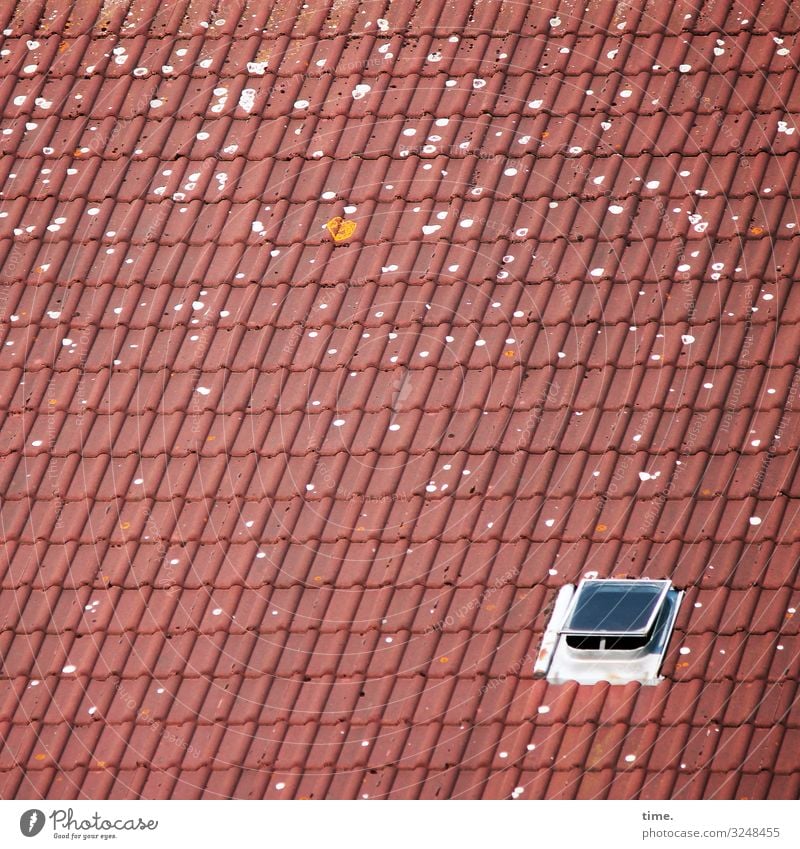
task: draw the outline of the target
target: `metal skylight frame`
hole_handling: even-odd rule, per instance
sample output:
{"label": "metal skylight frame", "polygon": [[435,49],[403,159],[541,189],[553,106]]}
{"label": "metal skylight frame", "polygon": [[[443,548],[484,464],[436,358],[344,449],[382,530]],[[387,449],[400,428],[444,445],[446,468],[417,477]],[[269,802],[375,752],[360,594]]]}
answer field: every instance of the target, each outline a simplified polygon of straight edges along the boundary
{"label": "metal skylight frame", "polygon": [[[577,586],[570,584],[562,586],[558,594],[536,658],[533,671],[536,678],[546,678],[551,685],[575,682],[582,684],[605,682],[615,685],[637,682],[645,686],[655,686],[664,679],[659,672],[671,639],[684,592],[672,586],[671,581],[665,580],[667,592],[660,595],[655,607],[656,614],[650,631],[641,636],[630,633],[613,633],[610,637],[643,641],[639,646],[606,648],[603,642],[608,638],[598,634],[588,634],[579,630],[577,634],[564,633],[583,581]],[[600,645],[587,647],[570,645],[575,636],[598,640]],[[633,579],[600,579],[605,583],[634,580]],[[663,583],[652,579],[642,579],[636,583]]]}

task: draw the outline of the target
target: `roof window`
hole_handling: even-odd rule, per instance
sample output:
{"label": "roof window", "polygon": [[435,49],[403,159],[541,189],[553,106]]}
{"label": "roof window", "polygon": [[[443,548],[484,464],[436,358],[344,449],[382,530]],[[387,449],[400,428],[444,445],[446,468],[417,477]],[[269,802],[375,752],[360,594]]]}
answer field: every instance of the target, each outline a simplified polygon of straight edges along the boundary
{"label": "roof window", "polygon": [[631,579],[584,579],[577,587],[565,586],[559,593],[535,668],[535,674],[553,683],[576,681],[586,684],[607,681],[613,684],[623,684],[635,681],[652,686],[661,680],[658,674],[683,594],[673,588],[669,580]]}

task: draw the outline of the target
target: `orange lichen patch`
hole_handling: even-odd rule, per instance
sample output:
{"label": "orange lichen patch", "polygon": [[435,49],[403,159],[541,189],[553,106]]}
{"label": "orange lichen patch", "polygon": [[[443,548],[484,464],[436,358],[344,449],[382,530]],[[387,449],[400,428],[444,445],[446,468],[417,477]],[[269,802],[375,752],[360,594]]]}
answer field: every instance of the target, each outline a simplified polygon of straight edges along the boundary
{"label": "orange lichen patch", "polygon": [[596,525],[595,530],[595,531],[600,532],[604,532],[608,530],[608,526],[602,523]]}
{"label": "orange lichen patch", "polygon": [[42,761],[46,759],[46,754],[42,753],[37,753],[34,755],[34,759],[38,761]]}
{"label": "orange lichen patch", "polygon": [[754,226],[750,228],[750,230],[751,234],[756,235],[761,235],[764,233],[764,229],[762,227],[758,226]]}
{"label": "orange lichen patch", "polygon": [[509,357],[514,357],[516,353],[512,350],[508,350],[504,352],[504,356]]}
{"label": "orange lichen patch", "polygon": [[100,768],[106,768],[107,766],[107,762],[102,760],[100,760],[96,762],[96,766]]}
{"label": "orange lichen patch", "polygon": [[316,576],[314,576],[313,581],[318,583],[322,582],[323,578],[322,576],[318,575]]}
{"label": "orange lichen patch", "polygon": [[449,662],[449,658],[446,656],[442,656],[439,658],[439,662],[443,664],[447,663]]}
{"label": "orange lichen patch", "polygon": [[356,222],[336,216],[328,221],[325,225],[335,242],[343,241],[351,237],[355,232],[357,226]]}
{"label": "orange lichen patch", "polygon": [[120,525],[121,529],[126,530],[130,528],[130,523],[126,521],[125,522],[121,522]]}

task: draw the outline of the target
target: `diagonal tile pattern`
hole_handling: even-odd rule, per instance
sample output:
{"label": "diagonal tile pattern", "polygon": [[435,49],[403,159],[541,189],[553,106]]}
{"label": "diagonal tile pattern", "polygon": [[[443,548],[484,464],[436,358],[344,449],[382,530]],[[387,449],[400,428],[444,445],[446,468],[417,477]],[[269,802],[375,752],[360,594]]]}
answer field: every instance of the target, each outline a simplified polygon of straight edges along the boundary
{"label": "diagonal tile pattern", "polygon": [[[405,0],[246,1],[34,0],[0,9],[0,535],[0,796],[4,798],[798,798],[800,727],[800,560],[798,212],[800,9],[777,0],[592,3],[503,0],[451,4]],[[670,577],[686,594],[659,687],[553,685],[533,678],[533,664],[557,589],[586,575]]]}

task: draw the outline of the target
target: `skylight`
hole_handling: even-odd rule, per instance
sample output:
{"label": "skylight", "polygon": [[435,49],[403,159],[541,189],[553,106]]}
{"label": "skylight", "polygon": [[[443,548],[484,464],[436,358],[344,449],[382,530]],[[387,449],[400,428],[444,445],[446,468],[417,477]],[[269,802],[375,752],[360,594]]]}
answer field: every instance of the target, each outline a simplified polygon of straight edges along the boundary
{"label": "skylight", "polygon": [[601,580],[584,580],[574,598],[565,626],[561,629],[561,633],[577,635],[644,636],[650,631],[662,602],[671,585],[669,581]]}
{"label": "skylight", "polygon": [[637,681],[646,684],[656,684],[660,679],[658,673],[683,594],[673,588],[669,580],[589,579],[580,582],[579,587],[566,586],[560,591],[535,668],[536,674],[554,683],[563,683],[570,680],[586,683],[605,681],[622,684]]}

